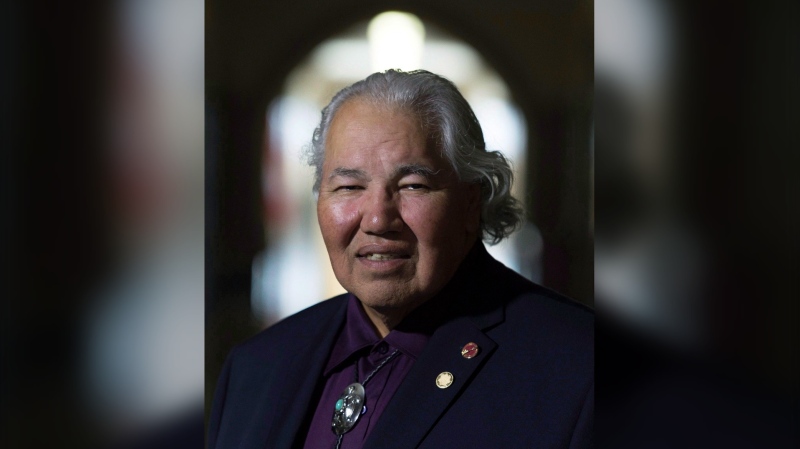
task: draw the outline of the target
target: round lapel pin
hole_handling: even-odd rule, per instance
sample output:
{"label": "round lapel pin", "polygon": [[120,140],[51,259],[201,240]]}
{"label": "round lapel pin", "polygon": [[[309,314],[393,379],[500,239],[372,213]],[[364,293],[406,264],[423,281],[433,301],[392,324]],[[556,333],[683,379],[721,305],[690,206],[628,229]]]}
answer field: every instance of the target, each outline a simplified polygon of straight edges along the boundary
{"label": "round lapel pin", "polygon": [[442,372],[437,376],[436,380],[436,384],[438,388],[444,389],[449,387],[454,382],[454,377],[452,373],[448,372]]}
{"label": "round lapel pin", "polygon": [[461,355],[466,359],[470,359],[474,357],[478,354],[479,350],[479,346],[473,342],[465,344],[461,351]]}

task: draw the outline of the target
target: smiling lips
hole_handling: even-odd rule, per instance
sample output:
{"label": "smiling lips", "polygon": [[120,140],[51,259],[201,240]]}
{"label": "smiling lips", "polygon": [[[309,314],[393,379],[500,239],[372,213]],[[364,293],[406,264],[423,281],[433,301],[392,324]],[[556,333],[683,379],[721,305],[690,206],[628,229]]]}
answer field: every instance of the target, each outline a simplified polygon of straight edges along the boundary
{"label": "smiling lips", "polygon": [[384,245],[368,245],[363,247],[357,252],[356,257],[363,260],[380,262],[381,261],[390,261],[395,260],[410,259],[410,255],[409,252],[401,248],[395,247],[388,247]]}
{"label": "smiling lips", "polygon": [[357,257],[362,257],[368,260],[375,261],[382,261],[398,259],[407,259],[410,257],[406,255],[393,254],[379,253],[369,253],[362,256]]}

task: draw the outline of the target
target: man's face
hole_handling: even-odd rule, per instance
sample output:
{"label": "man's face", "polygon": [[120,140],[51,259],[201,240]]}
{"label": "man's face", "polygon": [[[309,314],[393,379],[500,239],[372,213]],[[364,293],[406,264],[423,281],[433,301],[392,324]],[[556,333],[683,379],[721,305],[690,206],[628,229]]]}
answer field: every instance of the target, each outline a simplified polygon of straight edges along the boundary
{"label": "man's face", "polygon": [[359,99],[351,99],[340,108],[329,128],[317,209],[322,234],[337,278],[344,288],[358,297],[364,305],[385,314],[398,313],[405,314],[437,293],[453,275],[478,236],[480,215],[480,190],[478,185],[461,183],[449,164],[429,142],[417,120],[407,114],[378,107]]}

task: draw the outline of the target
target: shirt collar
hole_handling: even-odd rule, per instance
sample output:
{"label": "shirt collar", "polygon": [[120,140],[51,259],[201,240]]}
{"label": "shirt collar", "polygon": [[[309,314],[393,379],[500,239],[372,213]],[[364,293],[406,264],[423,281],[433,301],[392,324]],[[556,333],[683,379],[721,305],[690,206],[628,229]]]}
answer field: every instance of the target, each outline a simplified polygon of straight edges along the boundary
{"label": "shirt collar", "polygon": [[[336,343],[333,348],[323,374],[327,376],[336,368],[347,362],[352,363],[352,358],[358,353],[363,353],[369,348],[373,348],[382,341],[373,328],[359,301],[354,295],[350,294],[348,300],[345,325]],[[416,360],[422,352],[430,336],[424,329],[414,328],[393,329],[383,340],[391,347],[398,349],[404,354]]]}
{"label": "shirt collar", "polygon": [[326,376],[335,368],[344,362],[356,353],[361,351],[376,344],[380,339],[376,334],[371,323],[362,308],[359,301],[353,294],[349,294],[346,315],[345,324],[333,348],[324,372]]}

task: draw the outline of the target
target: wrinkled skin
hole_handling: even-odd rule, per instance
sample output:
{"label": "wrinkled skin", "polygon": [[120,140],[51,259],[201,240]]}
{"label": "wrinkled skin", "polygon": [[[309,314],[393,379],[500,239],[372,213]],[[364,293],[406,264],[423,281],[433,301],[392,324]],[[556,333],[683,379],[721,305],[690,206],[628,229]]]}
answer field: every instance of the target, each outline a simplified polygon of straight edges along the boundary
{"label": "wrinkled skin", "polygon": [[460,182],[450,165],[430,142],[418,121],[406,113],[392,110],[353,98],[340,108],[329,128],[317,209],[320,227],[336,277],[345,289],[357,296],[379,334],[384,335],[412,310],[435,295],[450,279],[478,237],[480,225],[480,190],[478,185]]}

